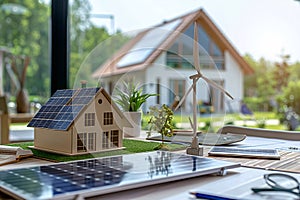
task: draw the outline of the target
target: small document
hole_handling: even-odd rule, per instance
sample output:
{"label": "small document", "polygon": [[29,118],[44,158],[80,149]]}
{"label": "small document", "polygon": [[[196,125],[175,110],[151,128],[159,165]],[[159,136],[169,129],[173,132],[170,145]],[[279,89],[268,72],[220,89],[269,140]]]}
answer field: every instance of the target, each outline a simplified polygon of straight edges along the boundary
{"label": "small document", "polygon": [[33,154],[31,150],[25,150],[20,147],[16,147],[3,145],[0,145],[0,166],[3,165],[9,164],[14,162],[18,162],[20,159],[33,156]]}

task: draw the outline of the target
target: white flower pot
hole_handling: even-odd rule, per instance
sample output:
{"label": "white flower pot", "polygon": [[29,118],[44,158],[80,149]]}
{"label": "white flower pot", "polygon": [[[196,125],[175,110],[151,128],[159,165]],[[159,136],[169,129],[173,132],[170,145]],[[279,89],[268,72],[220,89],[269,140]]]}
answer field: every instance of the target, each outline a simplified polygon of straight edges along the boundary
{"label": "white flower pot", "polygon": [[124,136],[127,137],[138,137],[140,136],[141,126],[141,112],[124,112],[124,115],[133,127],[134,128],[125,127],[123,128]]}

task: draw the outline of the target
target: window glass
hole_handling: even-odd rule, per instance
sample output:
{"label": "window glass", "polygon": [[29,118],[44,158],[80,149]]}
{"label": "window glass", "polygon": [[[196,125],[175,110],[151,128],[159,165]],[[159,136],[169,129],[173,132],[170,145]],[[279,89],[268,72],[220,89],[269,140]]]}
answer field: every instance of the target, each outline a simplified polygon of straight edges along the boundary
{"label": "window glass", "polygon": [[112,125],[113,123],[113,113],[111,112],[106,112],[104,113],[103,124],[106,125]]}
{"label": "window glass", "polygon": [[[194,69],[193,62],[194,64],[193,55],[193,48],[194,28],[194,24],[191,24],[185,31],[176,41],[170,48],[167,53],[167,65],[173,68],[188,69]],[[217,45],[213,40],[206,32],[200,24],[198,24],[198,36],[199,40],[198,41],[200,45],[199,49],[200,59],[200,66],[203,68],[210,68],[214,69],[216,65],[217,69],[224,69],[224,62],[223,53]]]}
{"label": "window glass", "polygon": [[109,143],[110,145],[109,140],[110,140],[109,136],[109,132],[108,131],[104,131],[106,132],[103,132],[102,139],[102,148],[104,149],[108,149],[109,147]]}
{"label": "window glass", "polygon": [[85,126],[95,126],[95,113],[85,113]]}
{"label": "window glass", "polygon": [[118,30],[114,30],[114,21],[115,23],[114,15],[103,13],[92,13],[93,6],[92,1],[86,0],[69,0],[69,53],[69,86],[72,88],[76,88],[81,87],[81,80],[87,80],[87,87],[94,87],[99,86],[99,80],[92,78],[92,74],[101,66],[118,50],[131,38],[124,35]]}
{"label": "window glass", "polygon": [[9,98],[10,104],[9,103],[10,112],[35,112],[48,98],[50,94],[50,79],[49,44],[50,10],[50,5],[49,1],[41,0],[18,0],[14,1],[8,0],[3,0],[0,4],[0,79],[0,95],[6,94]]}

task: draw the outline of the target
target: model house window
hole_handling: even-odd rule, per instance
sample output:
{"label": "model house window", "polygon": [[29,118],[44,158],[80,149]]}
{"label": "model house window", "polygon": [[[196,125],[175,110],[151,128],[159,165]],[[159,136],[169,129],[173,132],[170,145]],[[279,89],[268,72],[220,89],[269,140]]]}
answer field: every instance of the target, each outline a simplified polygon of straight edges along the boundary
{"label": "model house window", "polygon": [[87,150],[90,151],[95,151],[96,149],[96,133],[94,132],[90,133],[78,133],[77,136],[77,151],[80,152],[86,152]]}
{"label": "model house window", "polygon": [[84,133],[78,133],[77,136],[77,152],[85,152],[86,150],[86,142],[87,142],[86,138],[86,134]]}
{"label": "model house window", "polygon": [[95,126],[95,113],[85,113],[85,126]]}
{"label": "model house window", "polygon": [[113,113],[111,112],[105,112],[104,115],[103,121],[104,120],[103,124],[106,125],[112,125],[113,123]]}
{"label": "model house window", "polygon": [[87,147],[89,151],[95,151],[96,149],[96,133],[94,132],[92,133],[88,133],[88,141],[87,145],[88,143]]}
{"label": "model house window", "polygon": [[111,133],[111,141],[114,147],[119,147],[119,131],[117,130],[112,130]]}
{"label": "model house window", "polygon": [[104,133],[103,131],[102,142],[102,148],[104,149],[108,149],[109,147],[109,133],[110,132],[106,131]]}

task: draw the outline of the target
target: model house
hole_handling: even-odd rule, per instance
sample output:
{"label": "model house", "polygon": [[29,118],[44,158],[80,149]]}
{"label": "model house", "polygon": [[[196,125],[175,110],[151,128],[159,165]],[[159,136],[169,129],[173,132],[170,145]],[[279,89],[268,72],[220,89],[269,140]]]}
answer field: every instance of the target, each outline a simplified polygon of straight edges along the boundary
{"label": "model house", "polygon": [[58,90],[40,109],[29,123],[28,127],[34,127],[34,148],[51,152],[69,155],[72,155],[112,150],[122,148],[123,131],[123,127],[132,127],[117,106],[113,103],[109,94],[102,88],[82,88],[76,89]]}
{"label": "model house", "polygon": [[[171,106],[175,99],[182,98],[186,91],[192,84],[188,77],[196,72],[193,64],[194,22],[196,22],[198,27],[199,49],[201,72],[207,77],[223,87],[236,99],[235,102],[230,101],[218,90],[208,85],[202,80],[198,81],[198,85],[197,100],[204,105],[210,105],[214,107],[214,111],[218,112],[238,110],[240,105],[236,102],[244,98],[243,89],[244,76],[253,72],[253,70],[245,61],[229,41],[202,9],[187,14],[143,31],[138,34],[134,37],[110,59],[108,60],[93,73],[93,77],[99,80],[102,86],[106,88],[109,93],[113,95],[115,86],[123,80],[128,81],[132,80],[143,85],[144,93],[155,93],[160,94],[154,98],[150,99],[145,104],[144,110],[148,110],[149,106],[160,104],[166,104]],[[182,106],[183,110],[188,112],[192,111],[192,95],[190,94]]]}

